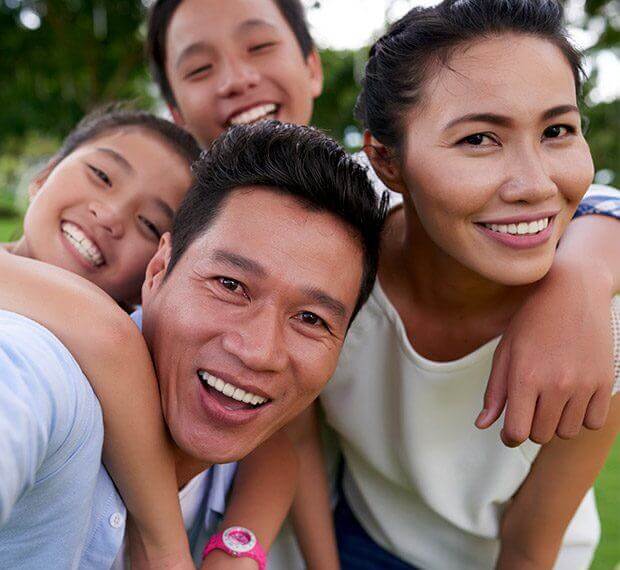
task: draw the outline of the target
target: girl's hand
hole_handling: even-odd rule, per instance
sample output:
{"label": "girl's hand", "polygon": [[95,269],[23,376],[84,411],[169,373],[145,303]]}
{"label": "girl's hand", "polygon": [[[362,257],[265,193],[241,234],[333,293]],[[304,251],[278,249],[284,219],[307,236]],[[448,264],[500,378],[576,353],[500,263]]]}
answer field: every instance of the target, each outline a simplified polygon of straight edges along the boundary
{"label": "girl's hand", "polygon": [[258,570],[258,563],[254,560],[248,557],[240,558],[236,558],[220,550],[216,550],[209,553],[202,563],[201,570]]}
{"label": "girl's hand", "polygon": [[[616,263],[619,225],[615,220],[604,220],[598,216],[588,216],[571,223],[581,231],[580,240],[575,239],[579,232],[567,233],[563,250],[558,249],[554,265],[545,278],[535,285],[531,295],[513,318],[495,354],[492,371],[484,399],[484,409],[476,421],[478,428],[487,428],[498,419],[505,405],[506,410],[502,439],[507,446],[517,446],[528,438],[540,445],[549,442],[555,434],[564,439],[576,438],[583,425],[590,429],[600,429],[606,422],[613,383],[613,342],[610,321],[611,300],[617,289]],[[582,238],[585,228],[588,232],[588,239]]]}

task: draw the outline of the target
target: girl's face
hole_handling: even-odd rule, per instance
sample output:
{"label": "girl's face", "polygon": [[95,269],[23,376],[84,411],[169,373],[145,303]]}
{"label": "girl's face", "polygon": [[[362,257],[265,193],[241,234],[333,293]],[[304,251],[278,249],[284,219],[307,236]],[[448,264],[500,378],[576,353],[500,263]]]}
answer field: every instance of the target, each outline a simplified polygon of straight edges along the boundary
{"label": "girl's face", "polygon": [[582,134],[572,71],[560,50],[548,41],[528,36],[504,35],[478,42],[457,51],[450,61],[426,87],[423,103],[408,113],[400,167],[400,176],[421,224],[435,244],[463,265],[491,280],[508,285],[528,284],[542,278],[550,268],[557,243],[593,177],[593,166],[588,146]]}
{"label": "girl's face", "polygon": [[118,301],[137,302],[147,263],[157,249],[160,236],[171,228],[172,218],[191,182],[188,162],[157,136],[139,127],[128,127],[107,133],[81,146],[34,182],[32,187],[33,199],[24,219],[24,239],[29,257],[58,266],[78,274],[97,285]]}

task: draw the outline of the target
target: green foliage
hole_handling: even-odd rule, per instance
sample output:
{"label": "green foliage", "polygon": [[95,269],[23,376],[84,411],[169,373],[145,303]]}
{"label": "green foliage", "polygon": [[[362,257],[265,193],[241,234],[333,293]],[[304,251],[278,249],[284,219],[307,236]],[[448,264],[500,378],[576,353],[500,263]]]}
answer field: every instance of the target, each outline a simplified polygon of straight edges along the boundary
{"label": "green foliage", "polygon": [[585,110],[585,114],[589,121],[587,137],[595,164],[596,170],[606,169],[616,174],[611,182],[618,187],[620,172],[620,98],[614,101],[609,103],[602,103]]}

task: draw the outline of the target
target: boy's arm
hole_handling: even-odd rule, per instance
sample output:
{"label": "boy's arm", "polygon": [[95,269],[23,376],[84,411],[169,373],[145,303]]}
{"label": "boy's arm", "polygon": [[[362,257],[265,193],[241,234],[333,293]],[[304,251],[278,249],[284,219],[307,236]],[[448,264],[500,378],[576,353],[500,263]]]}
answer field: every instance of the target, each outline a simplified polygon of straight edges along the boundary
{"label": "boy's arm", "polygon": [[[290,508],[297,484],[299,462],[291,441],[283,432],[278,432],[238,463],[237,472],[224,519],[220,526],[221,530],[234,526],[242,526],[251,530],[266,553],[275,539]],[[244,569],[255,570],[259,567],[254,560],[247,558],[234,558],[221,550],[215,550],[208,554],[203,563],[202,570],[240,570]]]}
{"label": "boy's arm", "polygon": [[180,512],[172,452],[163,421],[157,383],[147,347],[139,331],[132,321],[103,291],[84,279],[54,266],[0,252],[0,308],[21,314],[38,322],[56,335],[76,359],[95,391],[103,411],[105,433],[103,459],[135,521],[143,551],[145,565],[166,561],[166,567],[192,568],[187,540]]}
{"label": "boy's arm", "polygon": [[558,248],[553,266],[546,277],[535,285],[532,294],[513,318],[496,351],[491,375],[484,399],[483,410],[475,424],[483,429],[495,422],[506,405],[506,412],[502,438],[507,445],[514,446],[529,438],[538,443],[547,443],[556,434],[564,438],[576,437],[582,424],[591,429],[599,429],[605,422],[611,394],[612,376],[611,331],[609,325],[609,310],[611,299],[620,289],[620,225],[614,216],[620,213],[620,206],[613,212],[609,204],[620,204],[620,198],[606,198],[606,203],[612,215],[586,215],[571,222]]}
{"label": "boy's arm", "polygon": [[615,396],[612,400],[608,423],[599,431],[584,431],[575,439],[567,441],[557,438],[542,448],[532,466],[530,473],[506,510],[501,525],[501,549],[497,564],[497,570],[544,570],[553,567],[566,529],[576,510],[601,469],[620,429],[620,396]]}
{"label": "boy's arm", "polygon": [[315,403],[298,417],[288,428],[293,439],[300,458],[300,473],[299,482],[291,514],[298,542],[309,570],[336,570],[340,568],[330,501],[326,467],[317,416],[318,404]]}

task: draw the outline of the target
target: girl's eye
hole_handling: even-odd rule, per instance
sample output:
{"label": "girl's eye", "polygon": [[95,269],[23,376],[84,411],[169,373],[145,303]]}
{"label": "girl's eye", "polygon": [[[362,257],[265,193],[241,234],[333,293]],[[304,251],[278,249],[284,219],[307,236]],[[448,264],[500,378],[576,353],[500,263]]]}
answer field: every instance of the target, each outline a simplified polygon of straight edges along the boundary
{"label": "girl's eye", "polygon": [[575,128],[569,125],[552,125],[544,130],[543,136],[547,138],[562,138],[570,134],[575,134]]}
{"label": "girl's eye", "polygon": [[271,47],[275,45],[275,42],[263,42],[265,43],[258,44],[250,47],[249,50],[251,52],[256,52]]}
{"label": "girl's eye", "polygon": [[475,133],[477,134],[470,135],[464,138],[459,141],[460,144],[464,143],[473,146],[488,146],[497,144],[497,141],[487,134],[483,133]]}
{"label": "girl's eye", "polygon": [[138,216],[139,221],[155,236],[158,241],[161,237],[161,233],[155,224],[143,216]]}
{"label": "girl's eye", "polygon": [[88,164],[89,169],[105,184],[110,187],[112,187],[112,183],[110,179],[106,173],[100,169],[92,165]]}
{"label": "girl's eye", "polygon": [[322,318],[311,312],[307,311],[302,311],[304,312],[299,313],[297,317],[300,321],[311,326],[316,327],[321,326],[325,328],[328,328],[326,323]]}

